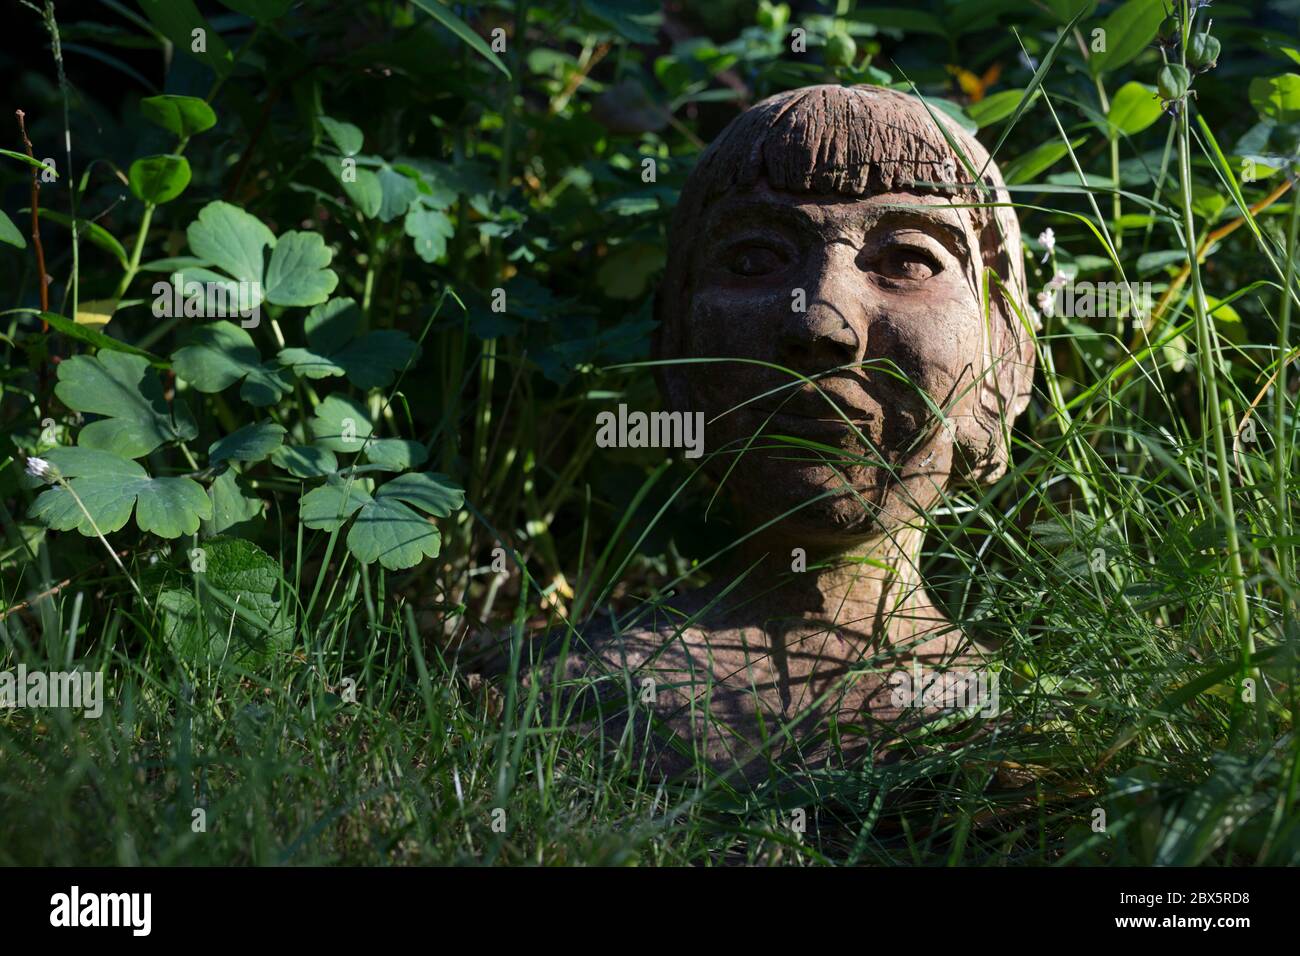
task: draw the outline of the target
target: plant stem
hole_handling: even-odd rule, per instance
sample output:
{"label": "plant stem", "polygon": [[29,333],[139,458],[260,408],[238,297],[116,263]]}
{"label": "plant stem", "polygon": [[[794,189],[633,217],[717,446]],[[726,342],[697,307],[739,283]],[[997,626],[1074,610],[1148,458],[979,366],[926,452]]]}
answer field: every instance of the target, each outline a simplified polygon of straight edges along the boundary
{"label": "plant stem", "polygon": [[146,203],[140,226],[128,265],[128,267],[121,280],[114,295],[114,299],[120,299],[126,292],[138,271],[155,206],[151,203]]}
{"label": "plant stem", "polygon": [[[1300,237],[1300,198],[1293,193],[1288,222],[1285,279],[1279,310],[1278,359],[1279,368],[1274,389],[1274,462],[1275,536],[1279,543],[1275,549],[1280,582],[1281,616],[1281,638],[1287,648],[1288,678],[1293,734],[1300,721],[1300,699],[1296,687],[1296,654],[1292,589],[1295,584],[1295,567],[1293,547],[1290,541],[1292,526],[1287,477],[1289,473],[1291,445],[1287,424],[1287,375],[1293,283],[1295,278],[1295,258]],[[1300,739],[1292,746],[1291,765],[1284,803],[1279,805],[1270,836],[1275,832],[1283,813],[1294,805],[1300,776]]]}
{"label": "plant stem", "polygon": [[1231,426],[1231,414],[1222,419],[1217,380],[1222,360],[1216,331],[1211,322],[1203,289],[1195,239],[1196,235],[1192,201],[1192,176],[1190,152],[1189,103],[1183,102],[1177,119],[1183,238],[1188,257],[1197,334],[1197,353],[1205,389],[1204,428],[1212,433],[1220,504],[1226,527],[1229,572],[1231,576],[1238,640],[1243,662],[1243,674],[1249,674],[1255,649],[1250,627],[1250,619],[1244,572],[1228,463],[1224,429]]}
{"label": "plant stem", "polygon": [[[70,121],[69,88],[64,68],[60,33],[55,16],[55,10],[53,0],[45,0],[42,16],[43,23],[50,37],[51,50],[55,64],[62,104],[65,138],[65,167],[64,174],[69,194],[72,265],[71,285],[72,303],[71,316],[76,317],[79,306],[79,226],[77,216],[77,190],[73,173]],[[33,209],[35,215],[35,203]]]}
{"label": "plant stem", "polygon": [[[1114,233],[1114,247],[1117,254],[1122,246],[1122,230],[1121,226],[1122,210],[1122,200],[1119,192],[1120,188],[1119,133],[1118,129],[1111,127],[1108,132],[1112,184],[1114,188],[1112,199],[1112,226]],[[1111,107],[1100,73],[1094,80],[1102,112],[1109,118]]]}
{"label": "plant stem", "polygon": [[[1274,492],[1277,526],[1274,530],[1280,541],[1287,541],[1291,532],[1291,519],[1286,477],[1289,473],[1291,444],[1287,439],[1287,402],[1286,367],[1290,346],[1289,342],[1292,305],[1291,289],[1295,279],[1295,257],[1300,231],[1300,199],[1293,194],[1288,222],[1285,277],[1279,309],[1278,352],[1279,371],[1274,388]],[[1291,544],[1281,544],[1276,551],[1281,581],[1287,584],[1294,584],[1294,564]],[[1288,593],[1284,589],[1282,610],[1284,636],[1291,616],[1292,602]]]}
{"label": "plant stem", "polygon": [[[44,252],[39,229],[39,196],[40,188],[39,171],[33,166],[31,173],[31,201],[32,237],[37,260],[39,293],[42,312],[49,312],[49,295]],[[15,111],[23,143],[27,156],[35,162],[34,149],[25,127],[25,112],[19,109]],[[42,331],[48,332],[48,323],[42,320]]]}

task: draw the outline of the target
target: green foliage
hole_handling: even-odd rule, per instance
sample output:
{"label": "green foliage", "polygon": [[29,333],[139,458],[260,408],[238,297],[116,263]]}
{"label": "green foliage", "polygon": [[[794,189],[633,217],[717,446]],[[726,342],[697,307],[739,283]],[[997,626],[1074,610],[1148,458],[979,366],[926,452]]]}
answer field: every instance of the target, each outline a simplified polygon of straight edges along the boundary
{"label": "green foliage", "polygon": [[1137,57],[1154,39],[1166,14],[1166,6],[1163,0],[1127,0],[1103,20],[1101,27],[1105,34],[1106,49],[1095,54],[1089,61],[1092,72],[1098,75],[1113,71],[1127,64]]}
{"label": "green foliage", "polygon": [[353,298],[332,299],[310,311],[305,321],[304,328],[309,348],[286,348],[279,353],[279,361],[298,375],[314,379],[345,375],[353,384],[362,389],[385,388],[391,384],[396,374],[413,362],[419,353],[418,347],[405,333],[394,330],[381,330],[359,335],[363,317]]}
{"label": "green foliage", "polygon": [[191,171],[188,161],[181,155],[157,155],[138,159],[132,164],[129,175],[130,189],[135,196],[145,202],[159,204],[170,202],[179,196],[190,183]]}
{"label": "green foliage", "polygon": [[281,445],[286,432],[283,427],[272,422],[261,422],[246,426],[227,436],[213,443],[208,452],[209,462],[214,465],[227,461],[235,461],[248,463],[260,461],[272,455]]}
{"label": "green foliage", "polygon": [[309,429],[317,444],[334,452],[353,453],[360,451],[363,445],[373,432],[367,409],[356,400],[346,396],[331,395],[317,406],[309,423]]}
{"label": "green foliage", "polygon": [[208,489],[208,495],[211,502],[211,517],[205,523],[204,530],[206,534],[220,534],[239,525],[257,519],[263,513],[264,503],[252,490],[236,464],[230,464],[213,479]]}
{"label": "green foliage", "polygon": [[[217,201],[205,206],[187,230],[189,245],[201,266],[213,266],[240,282],[258,285],[267,302],[284,306],[309,306],[324,302],[337,285],[338,275],[328,268],[332,255],[318,233],[289,232],[277,239],[257,218],[225,202]],[[270,264],[264,264],[264,250],[271,247]]]}
{"label": "green foliage", "polygon": [[183,139],[205,131],[216,125],[217,117],[210,105],[202,98],[172,94],[143,98],[140,104],[142,114],[153,123]]}
{"label": "green foliage", "polygon": [[482,38],[446,6],[436,0],[414,0],[415,5],[446,27],[509,78],[510,71]]}
{"label": "green foliage", "polygon": [[194,589],[165,588],[159,595],[162,635],[178,656],[192,666],[200,668],[223,662],[250,670],[267,667],[276,655],[288,651],[294,632],[293,620],[282,600],[282,569],[276,561],[256,545],[243,539],[215,537],[205,540],[201,553],[193,553],[190,560],[203,570],[194,572]]}
{"label": "green foliage", "polygon": [[71,409],[101,415],[105,418],[86,425],[80,433],[80,444],[85,447],[99,449],[129,458],[144,457],[166,442],[190,440],[198,434],[187,407],[182,402],[169,407],[163,395],[161,385],[145,358],[104,349],[97,356],[79,355],[59,364],[56,394]]}
{"label": "green foliage", "polygon": [[26,248],[26,241],[11,219],[0,210],[0,241],[21,249]]}
{"label": "green foliage", "polygon": [[1136,82],[1125,83],[1112,97],[1108,119],[1113,128],[1126,135],[1133,136],[1148,128],[1158,120],[1161,114],[1158,97],[1152,87]]}
{"label": "green foliage", "polygon": [[[233,56],[228,46],[217,31],[213,30],[200,13],[192,0],[139,0],[139,4],[148,18],[173,46],[174,50],[198,59],[220,76],[226,76],[233,66]],[[201,49],[196,49],[193,33],[201,29],[204,42]]]}
{"label": "green foliage", "polygon": [[314,445],[283,445],[275,450],[271,458],[276,466],[299,478],[317,478],[324,477],[338,470],[337,458],[330,449]]}
{"label": "green foliage", "polygon": [[229,322],[220,321],[195,329],[190,335],[190,344],[178,350],[173,357],[174,368],[178,376],[202,392],[216,393],[240,382],[240,398],[253,406],[265,406],[275,403],[292,387],[292,377],[274,362],[263,362],[251,336],[243,329]]}
{"label": "green foliage", "polygon": [[1260,114],[1262,119],[1280,124],[1289,124],[1300,121],[1300,74],[1287,73],[1273,77],[1256,77],[1251,80],[1249,91],[1251,103]]}
{"label": "green foliage", "polygon": [[[100,225],[83,218],[79,218],[75,220],[78,233],[85,239],[114,257],[124,270],[128,266],[128,256],[120,241]],[[46,208],[40,210],[40,220],[50,221],[71,229],[73,219],[54,210]]]}
{"label": "green foliage", "polygon": [[197,532],[201,518],[211,517],[211,505],[200,484],[186,477],[150,477],[138,463],[107,452],[87,447],[52,449],[44,454],[67,481],[42,493],[33,504],[31,514],[55,530],[76,530],[86,537],[115,532],[125,526],[134,510],[138,529],[167,539]]}
{"label": "green foliage", "polygon": [[463,491],[441,473],[408,473],[386,483],[370,494],[367,480],[331,475],[323,485],[307,493],[301,500],[301,518],[306,527],[336,532],[355,514],[347,539],[348,549],[363,563],[377,562],[393,571],[417,565],[424,557],[437,557],[440,547],[440,535],[435,525],[418,512],[445,517],[463,505]]}

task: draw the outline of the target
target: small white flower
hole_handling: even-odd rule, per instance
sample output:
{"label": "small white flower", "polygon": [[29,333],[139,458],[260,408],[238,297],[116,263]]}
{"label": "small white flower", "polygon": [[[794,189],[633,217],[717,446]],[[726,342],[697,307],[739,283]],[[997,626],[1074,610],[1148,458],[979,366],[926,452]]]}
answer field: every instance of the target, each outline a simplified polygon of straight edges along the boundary
{"label": "small white flower", "polygon": [[53,481],[52,477],[54,470],[48,461],[38,457],[32,456],[27,459],[26,466],[27,475],[46,481]]}
{"label": "small white flower", "polygon": [[1070,279],[1065,273],[1057,271],[1041,292],[1037,294],[1036,301],[1039,309],[1044,315],[1051,317],[1055,315],[1055,309],[1057,293],[1069,285]]}
{"label": "small white flower", "polygon": [[1055,250],[1056,242],[1054,232],[1052,228],[1049,227],[1038,235],[1038,242],[1044,247],[1045,251],[1041,261],[1045,263]]}

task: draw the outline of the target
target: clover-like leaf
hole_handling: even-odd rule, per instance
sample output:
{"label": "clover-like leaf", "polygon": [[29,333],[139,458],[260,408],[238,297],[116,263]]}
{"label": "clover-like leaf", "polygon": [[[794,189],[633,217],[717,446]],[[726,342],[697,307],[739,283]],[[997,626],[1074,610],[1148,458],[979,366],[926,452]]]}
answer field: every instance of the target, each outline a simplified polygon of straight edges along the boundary
{"label": "clover-like leaf", "polygon": [[364,564],[378,563],[390,570],[399,570],[415,566],[426,557],[436,557],[440,550],[441,536],[431,520],[422,516],[396,499],[376,497],[364,505],[357,514],[347,538],[348,549]]}
{"label": "clover-like leaf", "polygon": [[182,658],[195,666],[219,661],[252,668],[268,665],[276,654],[286,652],[293,642],[293,620],[279,596],[283,574],[280,564],[253,543],[239,538],[213,538],[203,542],[204,570],[195,574],[195,588],[163,590],[158,602],[164,618],[163,636]]}
{"label": "clover-like leaf", "polygon": [[362,148],[364,140],[362,131],[355,125],[344,121],[336,120],[328,116],[320,115],[319,120],[322,127],[338,149],[344,156],[349,157],[355,156]]}
{"label": "clover-like leaf", "polygon": [[359,452],[373,430],[367,410],[356,400],[346,396],[330,395],[317,406],[313,416],[309,421],[309,427],[316,444],[335,452],[354,453]]}
{"label": "clover-like leaf", "polygon": [[464,506],[464,491],[445,474],[429,472],[414,472],[401,475],[387,483],[377,492],[377,496],[392,497],[440,517],[445,517]]}
{"label": "clover-like leaf", "polygon": [[366,479],[331,475],[324,485],[305,494],[300,502],[300,519],[309,528],[337,531],[355,515],[347,537],[348,548],[359,561],[368,564],[376,561],[389,570],[405,569],[439,553],[441,536],[431,519],[419,512],[444,517],[463,505],[463,491],[445,475],[432,473],[410,473],[394,479],[370,493]]}
{"label": "clover-like leaf", "polygon": [[432,263],[442,258],[446,251],[447,241],[454,233],[454,227],[449,217],[442,211],[414,205],[404,219],[404,232],[413,239],[415,250],[422,260]]}
{"label": "clover-like leaf", "polygon": [[346,194],[364,217],[373,219],[378,213],[383,203],[383,191],[378,177],[372,170],[359,168],[352,171],[352,175],[344,177],[341,169],[333,170]]}
{"label": "clover-like leaf", "polygon": [[132,193],[142,201],[156,205],[166,203],[178,197],[190,183],[192,175],[191,168],[184,156],[173,154],[159,154],[141,158],[133,162],[129,170],[128,179]]}
{"label": "clover-like leaf", "polygon": [[143,98],[140,103],[141,111],[147,119],[183,139],[212,128],[217,122],[216,114],[204,99],[174,93]]}
{"label": "clover-like leaf", "polygon": [[205,206],[187,229],[188,244],[195,256],[221,269],[238,280],[246,282],[262,282],[264,250],[276,242],[273,233],[257,218],[233,205],[220,201],[214,201]]}
{"label": "clover-like leaf", "polygon": [[304,322],[309,348],[286,348],[279,353],[280,361],[299,375],[310,378],[345,375],[358,387],[365,389],[387,387],[397,374],[419,355],[419,348],[405,333],[393,330],[378,330],[356,337],[363,317],[353,298],[345,297],[331,300],[312,309]]}
{"label": "clover-like leaf", "polygon": [[240,397],[254,406],[266,406],[278,401],[292,386],[292,380],[286,371],[271,363],[264,363],[252,339],[245,330],[229,322],[220,321],[194,329],[190,343],[173,354],[174,369],[179,376],[201,392],[209,393],[218,392],[241,380]]}
{"label": "clover-like leaf", "polygon": [[265,459],[281,446],[286,430],[278,424],[268,421],[264,421],[242,427],[212,444],[208,452],[210,466],[225,461],[256,462]]}
{"label": "clover-like leaf", "polygon": [[427,460],[428,452],[421,443],[402,439],[372,439],[364,446],[364,455],[368,461],[384,470],[398,472],[406,471],[420,466]]}
{"label": "clover-like leaf", "polygon": [[222,316],[250,316],[265,298],[260,284],[246,284],[192,262],[177,262],[165,280],[158,280],[150,288],[157,313],[196,318],[210,318]]}
{"label": "clover-like leaf", "polygon": [[367,218],[374,218],[380,210],[383,200],[383,190],[378,177],[372,170],[357,166],[352,158],[321,154],[317,158],[323,163],[339,184],[360,213]]}
{"label": "clover-like leaf", "polygon": [[329,475],[325,484],[306,493],[300,500],[299,518],[306,526],[315,529],[333,531],[338,529],[358,510],[372,499],[368,489],[371,483],[364,478]]}
{"label": "clover-like leaf", "polygon": [[211,516],[211,504],[202,486],[191,479],[183,477],[151,478],[138,463],[101,450],[82,447],[60,447],[44,453],[44,457],[58,469],[67,483],[45,490],[32,504],[29,514],[56,530],[77,530],[87,537],[119,531],[130,518],[133,508],[140,530],[173,539],[197,531],[201,520]]}
{"label": "clover-like leaf", "polygon": [[353,384],[362,389],[385,388],[392,383],[397,373],[401,371],[419,355],[419,346],[404,332],[384,329],[371,332],[362,336],[332,357],[344,370],[348,378]]}
{"label": "clover-like leaf", "polygon": [[326,301],[338,283],[338,275],[328,268],[333,253],[325,244],[320,234],[308,232],[288,232],[275,243],[266,273],[264,292],[268,301],[280,306],[310,306]]}
{"label": "clover-like leaf", "polygon": [[384,165],[377,175],[381,190],[381,203],[377,215],[382,222],[390,222],[399,217],[405,215],[418,193],[418,188],[415,180],[392,166]]}
{"label": "clover-like leaf", "polygon": [[271,457],[273,464],[300,478],[313,478],[324,477],[338,470],[338,460],[330,449],[317,446],[283,445],[275,450]]}
{"label": "clover-like leaf", "polygon": [[137,458],[148,454],[164,443],[192,439],[198,432],[186,405],[178,399],[172,409],[168,407],[159,381],[144,357],[105,349],[95,356],[79,355],[60,363],[55,391],[64,404],[78,411],[107,416],[84,427],[79,440],[82,447],[99,449],[127,458]]}
{"label": "clover-like leaf", "polygon": [[212,517],[204,524],[208,534],[218,534],[239,523],[257,518],[263,511],[263,501],[251,492],[246,485],[242,476],[235,465],[231,465],[214,479],[208,490],[212,506]]}
{"label": "clover-like leaf", "polygon": [[[332,253],[318,233],[288,232],[277,239],[260,220],[235,206],[221,201],[214,201],[203,208],[186,232],[191,250],[204,264],[215,266],[241,282],[258,284],[268,302],[284,306],[309,306],[324,302],[338,283],[338,275],[328,268]],[[272,249],[269,266],[264,261],[267,248]]]}

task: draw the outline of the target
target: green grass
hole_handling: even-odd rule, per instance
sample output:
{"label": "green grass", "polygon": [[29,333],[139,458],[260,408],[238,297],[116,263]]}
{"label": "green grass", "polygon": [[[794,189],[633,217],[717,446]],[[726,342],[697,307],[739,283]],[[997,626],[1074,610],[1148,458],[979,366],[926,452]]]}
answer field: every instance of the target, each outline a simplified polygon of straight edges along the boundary
{"label": "green grass", "polygon": [[[925,572],[932,591],[972,636],[1001,644],[1003,725],[992,735],[942,734],[897,745],[903,760],[889,767],[839,766],[799,777],[774,768],[771,783],[752,791],[706,773],[676,786],[655,785],[626,759],[613,765],[544,708],[528,708],[517,723],[466,681],[451,647],[467,627],[462,602],[481,607],[492,575],[466,576],[470,562],[456,560],[458,538],[481,554],[491,534],[467,511],[435,573],[387,574],[351,562],[322,566],[329,536],[308,537],[302,560],[287,546],[281,563],[305,576],[282,581],[282,596],[320,594],[318,606],[267,671],[245,672],[221,658],[202,668],[172,655],[159,627],[120,579],[87,569],[52,599],[6,619],[6,667],[60,669],[77,614],[74,657],[105,674],[110,703],[98,721],[55,711],[0,712],[0,861],[7,863],[690,863],[1035,864],[1065,862],[1293,862],[1300,849],[1288,788],[1296,767],[1286,695],[1292,664],[1276,643],[1276,588],[1259,534],[1247,536],[1257,560],[1250,581],[1261,706],[1245,706],[1234,687],[1242,669],[1224,566],[1225,534],[1205,498],[1214,481],[1194,440],[1178,447],[1134,409],[1164,404],[1149,375],[1130,375],[1093,406],[1090,423],[1061,429],[1038,407],[1031,435],[1019,437],[1014,470],[978,500],[959,498],[932,519]],[[537,633],[559,623],[513,575],[495,594],[495,619]],[[666,557],[627,563],[619,590],[638,595],[690,568],[688,561]],[[637,535],[626,529],[600,566],[613,573]],[[573,575],[577,590],[603,591],[610,582]],[[1106,811],[1106,832],[1090,829],[1097,807]],[[343,700],[345,677],[356,681],[356,703]],[[206,832],[193,832],[194,809],[206,812]],[[148,560],[136,554],[134,571],[149,581]],[[1246,468],[1265,468],[1269,458],[1243,456]],[[1093,493],[1084,504],[1078,461]],[[791,826],[801,808],[808,819],[804,833]],[[493,829],[497,809],[504,809],[504,833]],[[562,489],[581,502],[584,488]]]}

